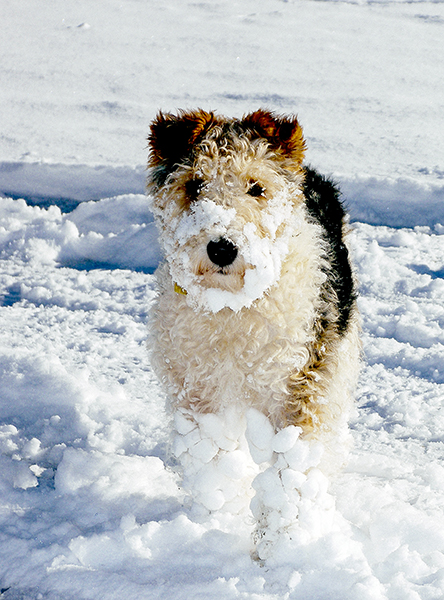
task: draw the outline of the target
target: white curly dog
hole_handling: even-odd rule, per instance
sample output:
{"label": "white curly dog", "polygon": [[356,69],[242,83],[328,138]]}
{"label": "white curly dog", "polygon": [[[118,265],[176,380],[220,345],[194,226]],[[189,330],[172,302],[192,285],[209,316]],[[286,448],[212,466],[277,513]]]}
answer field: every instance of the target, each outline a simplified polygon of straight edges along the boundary
{"label": "white curly dog", "polygon": [[[166,389],[175,420],[176,439],[173,451],[182,463],[186,486],[208,510],[239,510],[242,494],[251,497],[251,483],[257,494],[250,507],[258,523],[254,537],[257,556],[266,559],[270,543],[269,531],[279,534],[302,515],[303,485],[313,497],[320,495],[319,465],[324,473],[347,456],[348,422],[358,368],[360,347],[355,285],[345,240],[346,216],[336,186],[303,163],[305,144],[298,120],[259,110],[236,120],[200,110],[169,114],[160,113],[151,125],[148,191],[166,260],[156,270],[159,292],[151,312],[152,363]],[[257,468],[255,472],[240,457],[249,452]]]}

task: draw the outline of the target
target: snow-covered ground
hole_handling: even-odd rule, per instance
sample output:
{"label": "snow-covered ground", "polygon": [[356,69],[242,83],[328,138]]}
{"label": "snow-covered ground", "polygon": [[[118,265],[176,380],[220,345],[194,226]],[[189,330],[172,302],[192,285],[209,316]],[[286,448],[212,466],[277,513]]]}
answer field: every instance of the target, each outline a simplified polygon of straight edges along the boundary
{"label": "snow-covered ground", "polygon": [[[442,96],[444,9],[443,2],[330,2],[266,0],[190,3],[177,0],[7,1],[0,2],[0,193],[0,333],[0,598],[7,600],[220,599],[269,600],[441,600],[444,595],[444,285],[444,114]],[[216,512],[204,520],[193,513],[171,469],[165,467],[169,427],[162,396],[150,367],[146,345],[149,306],[154,293],[152,272],[160,259],[155,230],[143,195],[147,127],[158,110],[200,106],[236,116],[264,105],[279,112],[297,112],[306,134],[309,162],[340,181],[353,219],[352,247],[360,285],[365,357],[352,426],[354,445],[347,468],[332,483],[339,525],[335,532],[301,550],[301,554],[262,568],[248,554],[248,524]]]}

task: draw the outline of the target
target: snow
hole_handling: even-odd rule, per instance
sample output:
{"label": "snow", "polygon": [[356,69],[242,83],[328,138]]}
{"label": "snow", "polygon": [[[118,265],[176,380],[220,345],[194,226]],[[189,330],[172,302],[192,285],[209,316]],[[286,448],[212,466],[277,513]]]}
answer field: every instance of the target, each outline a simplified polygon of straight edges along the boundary
{"label": "snow", "polygon": [[[2,600],[140,599],[348,600],[430,600],[444,597],[444,419],[442,407],[444,392],[444,164],[442,92],[444,4],[440,2],[314,2],[310,0],[246,0],[236,3],[117,0],[34,3],[1,3],[0,213],[0,587]],[[303,444],[295,427],[273,435],[254,413],[243,419],[235,413],[202,419],[197,426],[185,413],[175,419],[178,443],[170,445],[163,395],[151,370],[146,346],[149,305],[155,293],[152,273],[159,261],[157,235],[144,193],[147,131],[157,111],[201,107],[236,116],[263,106],[298,115],[307,137],[307,161],[339,181],[351,213],[353,254],[359,281],[365,358],[351,428],[354,442],[347,465],[326,490],[326,479],[315,467],[320,457]],[[249,536],[255,524],[245,518],[246,500],[253,492],[268,512],[272,551],[265,567],[249,557]],[[201,461],[203,470],[215,466],[208,458],[215,450],[223,455],[212,477],[187,473],[205,499],[224,503],[212,512],[191,502],[181,487],[174,464],[183,453]],[[251,491],[245,483],[255,475],[270,448],[279,456],[282,479],[265,469]],[[289,520],[277,493],[292,496],[305,527],[288,535]],[[306,480],[300,468],[304,459],[311,466]]]}

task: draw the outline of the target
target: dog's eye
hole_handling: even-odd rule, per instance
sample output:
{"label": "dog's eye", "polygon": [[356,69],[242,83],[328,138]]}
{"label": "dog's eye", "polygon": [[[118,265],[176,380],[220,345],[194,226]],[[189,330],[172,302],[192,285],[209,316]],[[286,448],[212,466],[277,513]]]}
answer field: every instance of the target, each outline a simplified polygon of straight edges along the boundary
{"label": "dog's eye", "polygon": [[250,186],[247,193],[252,196],[255,197],[260,197],[265,195],[265,189],[262,185],[257,182],[253,181],[250,181]]}
{"label": "dog's eye", "polygon": [[204,185],[204,180],[197,178],[186,181],[185,185],[186,193],[190,201],[196,201]]}

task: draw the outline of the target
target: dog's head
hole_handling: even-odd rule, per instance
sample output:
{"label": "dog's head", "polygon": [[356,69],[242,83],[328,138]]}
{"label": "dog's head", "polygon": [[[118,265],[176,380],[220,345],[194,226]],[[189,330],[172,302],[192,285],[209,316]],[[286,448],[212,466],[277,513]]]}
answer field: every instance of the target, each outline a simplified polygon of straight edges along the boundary
{"label": "dog's head", "polygon": [[305,146],[301,128],[296,118],[277,117],[273,113],[260,110],[239,119],[228,119],[200,110],[175,115],[160,113],[151,126],[149,167],[151,167],[148,188],[152,202],[152,209],[159,226],[160,238],[176,289],[184,292],[190,306],[216,312],[226,307],[236,310],[249,306],[277,282],[295,224],[297,207],[301,205],[302,162]]}

